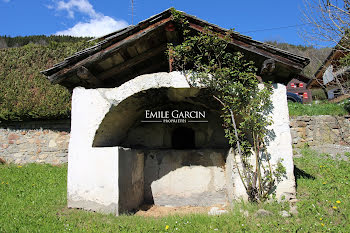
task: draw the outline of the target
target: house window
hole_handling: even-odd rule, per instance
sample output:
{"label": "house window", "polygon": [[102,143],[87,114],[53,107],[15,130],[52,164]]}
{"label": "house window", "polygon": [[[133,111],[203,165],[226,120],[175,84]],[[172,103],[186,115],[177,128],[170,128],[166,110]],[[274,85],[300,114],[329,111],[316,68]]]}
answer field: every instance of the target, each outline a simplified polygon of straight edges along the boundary
{"label": "house window", "polygon": [[180,128],[176,128],[172,133],[172,147],[175,149],[194,149],[195,147],[195,133],[193,129],[185,127],[178,127]]}

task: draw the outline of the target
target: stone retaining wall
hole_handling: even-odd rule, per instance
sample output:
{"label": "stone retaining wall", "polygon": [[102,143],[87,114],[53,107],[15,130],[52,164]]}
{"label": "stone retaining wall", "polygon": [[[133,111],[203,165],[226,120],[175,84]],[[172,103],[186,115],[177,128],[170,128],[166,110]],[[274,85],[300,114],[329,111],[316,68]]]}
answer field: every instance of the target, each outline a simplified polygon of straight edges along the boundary
{"label": "stone retaining wall", "polygon": [[290,126],[293,143],[294,146],[299,147],[307,143],[311,146],[318,146],[326,144],[350,145],[350,116],[340,117],[324,115],[325,116],[305,116],[291,117],[290,122]]}
{"label": "stone retaining wall", "polygon": [[4,159],[7,162],[19,164],[30,163],[40,163],[59,164],[66,163],[67,159],[70,127],[70,120],[61,120],[59,121],[44,121],[22,122],[0,123],[0,158]]}
{"label": "stone retaining wall", "polygon": [[[0,157],[6,161],[19,164],[36,162],[37,163],[61,164],[67,162],[68,146],[70,133],[70,120],[62,120],[58,121],[41,121],[9,123],[0,123]],[[299,147],[307,143],[311,146],[329,144],[350,145],[350,116],[341,117],[327,116],[299,116],[290,118],[290,127],[294,146]]]}

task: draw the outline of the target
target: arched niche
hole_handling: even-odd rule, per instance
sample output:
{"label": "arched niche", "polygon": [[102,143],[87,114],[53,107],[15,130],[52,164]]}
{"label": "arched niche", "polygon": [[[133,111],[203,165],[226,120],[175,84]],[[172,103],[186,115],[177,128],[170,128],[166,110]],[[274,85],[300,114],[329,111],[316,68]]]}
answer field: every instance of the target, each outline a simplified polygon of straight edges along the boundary
{"label": "arched niche", "polygon": [[[96,132],[93,143],[93,147],[108,147],[117,146],[130,148],[151,149],[190,149],[213,148],[228,148],[228,143],[225,137],[220,116],[220,106],[211,96],[206,89],[188,88],[154,88],[139,92],[125,99],[115,106],[112,107],[101,123]],[[178,111],[175,113],[193,113],[187,115],[186,123],[180,123],[164,122],[164,116],[160,114],[168,112],[170,119],[173,111]],[[178,130],[182,128],[188,129],[182,131],[183,137],[193,141],[190,146],[182,146],[174,145],[174,134],[181,134]],[[196,112],[200,112],[205,114],[205,118],[200,122],[196,119],[189,119],[196,116]],[[152,118],[147,118],[147,111],[152,113]],[[150,122],[153,120],[158,122]],[[177,135],[179,139],[181,136]]]}

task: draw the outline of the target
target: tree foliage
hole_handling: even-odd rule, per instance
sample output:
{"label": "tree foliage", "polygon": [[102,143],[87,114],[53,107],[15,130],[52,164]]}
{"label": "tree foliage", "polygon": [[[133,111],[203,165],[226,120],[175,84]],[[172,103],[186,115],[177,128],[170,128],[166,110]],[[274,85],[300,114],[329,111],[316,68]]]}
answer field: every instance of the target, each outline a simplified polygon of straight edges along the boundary
{"label": "tree foliage", "polygon": [[35,119],[51,119],[68,118],[70,114],[70,103],[71,95],[68,90],[61,86],[57,85],[52,85],[40,71],[48,68],[67,57],[80,50],[87,47],[89,43],[82,41],[73,43],[67,42],[56,42],[52,41],[47,45],[29,44],[22,47],[14,48],[0,49],[0,120],[7,121],[13,121]]}
{"label": "tree foliage", "polygon": [[229,47],[231,32],[228,32],[225,36],[215,33],[209,28],[205,29],[202,33],[194,33],[187,29],[188,22],[182,17],[180,12],[174,11],[173,15],[178,27],[182,29],[184,39],[182,43],[175,46],[169,44],[169,55],[173,60],[173,64],[175,68],[182,71],[189,77],[193,86],[203,86],[207,88],[211,91],[214,98],[222,104],[222,119],[226,138],[228,138],[230,146],[235,149],[238,156],[236,159],[236,166],[243,182],[250,200],[255,201],[264,201],[272,191],[276,183],[285,171],[281,163],[280,163],[273,169],[269,162],[269,156],[266,151],[266,143],[267,135],[272,133],[267,129],[272,122],[268,115],[272,109],[270,97],[272,93],[272,86],[269,84],[260,85],[256,75],[257,69],[252,61],[246,61],[243,54],[239,52],[232,53]]}
{"label": "tree foliage", "polygon": [[319,48],[312,46],[295,45],[291,44],[274,41],[266,41],[264,42],[272,45],[280,49],[296,54],[300,56],[307,57],[310,59],[310,63],[303,69],[302,74],[303,74],[308,77],[313,77],[313,76],[322,64],[329,54],[331,52],[332,48],[328,47],[323,48]]}

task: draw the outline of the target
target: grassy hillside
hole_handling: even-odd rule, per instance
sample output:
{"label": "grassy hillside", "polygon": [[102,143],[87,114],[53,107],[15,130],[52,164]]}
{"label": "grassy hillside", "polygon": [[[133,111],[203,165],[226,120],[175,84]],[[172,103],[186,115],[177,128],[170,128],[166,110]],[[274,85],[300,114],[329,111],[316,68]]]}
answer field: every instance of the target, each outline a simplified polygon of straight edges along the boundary
{"label": "grassy hillside", "polygon": [[70,42],[61,42],[49,41],[47,45],[34,44],[32,43],[19,47],[0,49],[0,120],[11,121],[31,119],[56,119],[69,117],[70,113],[70,101],[71,95],[68,90],[61,86],[57,85],[51,85],[44,75],[41,74],[40,71],[48,68],[67,57],[80,50],[87,47],[89,43],[80,37],[80,41]]}

